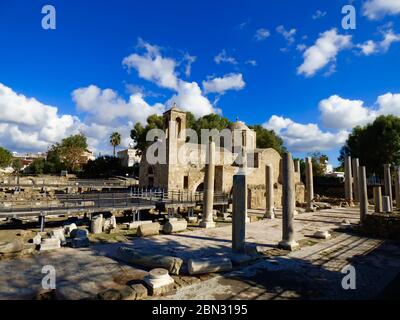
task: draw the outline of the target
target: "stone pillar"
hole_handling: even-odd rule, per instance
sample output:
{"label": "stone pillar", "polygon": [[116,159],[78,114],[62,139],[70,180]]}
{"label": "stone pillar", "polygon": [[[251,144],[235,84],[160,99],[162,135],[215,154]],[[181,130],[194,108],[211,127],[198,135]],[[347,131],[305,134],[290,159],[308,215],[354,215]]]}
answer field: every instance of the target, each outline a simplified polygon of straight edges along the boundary
{"label": "stone pillar", "polygon": [[313,177],[313,172],[312,161],[311,157],[307,157],[306,160],[306,200],[307,206],[306,211],[311,212],[315,211],[314,210],[314,204],[313,206],[314,198]]}
{"label": "stone pillar", "polygon": [[391,209],[392,205],[391,207],[390,197],[388,196],[383,196],[382,200],[383,204],[382,209],[383,207],[383,213],[389,213],[393,211]]}
{"label": "stone pillar", "polygon": [[264,218],[273,219],[275,218],[274,197],[274,192],[273,173],[273,169],[272,165],[267,165],[265,169],[266,175],[266,211],[264,215]]}
{"label": "stone pillar", "polygon": [[280,247],[289,250],[293,250],[298,247],[298,243],[295,242],[294,237],[294,227],[293,223],[295,206],[294,208],[295,200],[294,202],[295,197],[294,172],[294,167],[291,154],[286,152],[283,156],[281,168],[282,168],[282,235],[282,240],[279,244]]}
{"label": "stone pillar", "polygon": [[395,170],[395,181],[396,205],[397,210],[399,210],[400,212],[400,166],[397,166]]}
{"label": "stone pillar", "polygon": [[358,185],[358,176],[359,160],[358,158],[354,158],[353,160],[352,158],[352,164],[353,182],[354,200],[357,204],[359,201],[359,195],[358,190],[359,192]]}
{"label": "stone pillar", "polygon": [[381,187],[379,186],[375,186],[373,190],[374,190],[374,199],[375,213],[381,213],[382,211],[382,196]]}
{"label": "stone pillar", "polygon": [[384,195],[389,197],[390,205],[389,211],[391,212],[392,210],[392,205],[393,201],[392,192],[391,173],[390,167],[392,166],[389,164],[384,164]]}
{"label": "stone pillar", "polygon": [[368,202],[367,185],[366,174],[366,170],[365,166],[359,166],[358,178],[359,186],[359,197],[360,205],[359,203],[360,211],[360,224],[362,224],[365,218],[368,213]]}
{"label": "stone pillar", "polygon": [[206,159],[205,174],[204,185],[205,189],[204,192],[203,211],[203,215],[202,220],[199,227],[206,228],[211,228],[215,227],[215,223],[213,220],[213,213],[214,191],[215,169],[215,142],[211,141],[208,146],[208,150]]}
{"label": "stone pillar", "polygon": [[300,161],[301,160],[298,159],[294,160],[294,167],[295,173],[301,174],[300,173]]}
{"label": "stone pillar", "polygon": [[352,185],[352,178],[351,161],[351,157],[346,155],[344,163],[345,169],[345,198],[349,205],[351,206],[355,205],[353,204]]}
{"label": "stone pillar", "polygon": [[232,222],[232,249],[234,252],[243,253],[245,252],[245,229],[247,213],[247,192],[245,192],[246,188],[247,190],[246,175],[235,175],[233,178],[233,193],[232,197],[233,201]]}

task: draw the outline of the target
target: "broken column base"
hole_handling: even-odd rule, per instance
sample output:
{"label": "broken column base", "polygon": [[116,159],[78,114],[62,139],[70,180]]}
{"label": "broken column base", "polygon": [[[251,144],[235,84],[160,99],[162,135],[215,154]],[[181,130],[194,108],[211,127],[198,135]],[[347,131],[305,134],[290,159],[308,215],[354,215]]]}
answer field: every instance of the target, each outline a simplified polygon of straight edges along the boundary
{"label": "broken column base", "polygon": [[158,235],[160,230],[160,224],[158,223],[153,223],[149,224],[143,224],[138,227],[137,231],[137,235],[140,237],[150,236],[154,235]]}
{"label": "broken column base", "polygon": [[327,239],[331,238],[331,233],[330,235],[329,231],[318,231],[313,234],[314,239],[315,238],[320,239]]}
{"label": "broken column base", "polygon": [[56,238],[47,238],[41,240],[40,249],[40,251],[44,251],[53,250],[61,248],[61,244],[60,239]]}
{"label": "broken column base", "polygon": [[201,221],[199,225],[202,228],[214,228],[216,227],[216,223],[212,221]]}
{"label": "broken column base", "polygon": [[294,241],[283,241],[279,242],[278,247],[285,250],[293,251],[299,249],[299,245],[296,241],[292,240]]}
{"label": "broken column base", "polygon": [[194,216],[192,217],[186,217],[187,222],[190,223],[194,223],[198,222],[198,218]]}
{"label": "broken column base", "polygon": [[390,213],[392,212],[392,208],[390,198],[389,196],[384,196],[382,197],[383,209],[383,213]]}
{"label": "broken column base", "polygon": [[174,281],[174,279],[169,275],[167,269],[157,268],[150,271],[148,276],[144,277],[144,281],[148,287],[150,295],[156,296],[161,295],[170,291],[173,289]]}
{"label": "broken column base", "polygon": [[305,211],[306,212],[316,212],[316,210],[317,212],[316,207],[312,206],[311,207],[307,207]]}
{"label": "broken column base", "polygon": [[127,228],[127,229],[131,230],[132,229],[136,229],[140,226],[146,224],[150,224],[154,222],[151,220],[145,220],[143,221],[139,221],[131,222],[126,224]]}
{"label": "broken column base", "polygon": [[221,257],[213,257],[211,258],[207,258],[189,259],[188,264],[188,270],[190,275],[202,274],[218,272],[230,271],[232,268],[232,263],[229,258]]}
{"label": "broken column base", "polygon": [[265,219],[275,219],[275,211],[273,210],[266,212],[263,217]]}

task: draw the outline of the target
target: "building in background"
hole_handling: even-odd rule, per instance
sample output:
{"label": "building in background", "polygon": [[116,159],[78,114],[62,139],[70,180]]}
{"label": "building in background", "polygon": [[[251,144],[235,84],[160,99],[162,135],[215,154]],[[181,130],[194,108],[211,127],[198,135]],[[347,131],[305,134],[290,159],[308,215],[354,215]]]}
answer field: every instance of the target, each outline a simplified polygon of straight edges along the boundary
{"label": "building in background", "polygon": [[[221,136],[215,151],[216,160],[215,167],[214,188],[215,192],[232,193],[233,181],[233,176],[239,172],[241,164],[239,160],[243,157],[239,152],[244,152],[247,165],[247,182],[248,192],[247,196],[248,208],[253,209],[265,209],[265,194],[266,190],[265,181],[265,171],[266,165],[272,165],[274,171],[273,180],[274,184],[275,204],[280,206],[282,193],[281,164],[281,155],[273,148],[256,148],[256,132],[252,130],[243,122],[238,121],[229,125],[230,134],[228,138],[233,140],[229,142]],[[139,171],[139,184],[143,187],[154,187],[169,190],[186,190],[192,193],[199,191],[204,191],[205,167],[208,145],[188,142],[186,138],[186,112],[180,110],[175,106],[163,114],[164,130],[166,134],[166,163],[149,164],[146,152],[142,155]],[[296,201],[304,203],[304,185],[300,179],[300,172],[296,172],[294,177]],[[185,157],[179,161],[177,161],[178,157]]]}
{"label": "building in background", "polygon": [[141,157],[136,155],[136,150],[132,148],[127,148],[129,149],[122,150],[117,152],[117,156],[120,160],[121,158],[121,162],[124,167],[133,167],[135,163],[139,163],[141,158],[139,158]]}
{"label": "building in background", "polygon": [[80,165],[84,165],[85,164],[89,161],[92,160],[92,161],[96,159],[95,158],[94,153],[90,150],[86,149],[82,154],[80,157],[79,162]]}

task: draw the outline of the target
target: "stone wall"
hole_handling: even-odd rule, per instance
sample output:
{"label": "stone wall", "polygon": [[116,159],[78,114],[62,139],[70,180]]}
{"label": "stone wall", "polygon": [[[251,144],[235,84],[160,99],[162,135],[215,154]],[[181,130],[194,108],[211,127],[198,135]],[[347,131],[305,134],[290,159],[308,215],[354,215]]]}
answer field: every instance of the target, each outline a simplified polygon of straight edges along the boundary
{"label": "stone wall", "polygon": [[[262,209],[262,210],[266,208],[266,190],[264,185],[248,185],[248,208],[251,209]],[[282,206],[281,202],[282,196],[282,185],[275,182],[274,187],[274,206],[278,208]],[[300,183],[296,183],[295,188],[295,198],[297,203],[304,203],[305,188],[304,184]]]}

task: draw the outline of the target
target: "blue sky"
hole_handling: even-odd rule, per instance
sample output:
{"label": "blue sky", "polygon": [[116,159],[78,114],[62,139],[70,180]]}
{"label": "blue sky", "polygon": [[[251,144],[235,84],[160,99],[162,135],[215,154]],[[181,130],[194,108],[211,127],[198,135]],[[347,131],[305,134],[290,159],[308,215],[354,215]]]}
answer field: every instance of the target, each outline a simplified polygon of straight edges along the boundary
{"label": "blue sky", "polygon": [[[338,150],[354,125],[367,123],[380,114],[400,114],[400,0],[332,1],[323,0],[237,1],[92,1],[86,0],[54,1],[2,0],[0,6],[0,144],[14,151],[40,151],[68,134],[81,131],[88,136],[91,147],[98,152],[111,152],[107,137],[115,128],[123,133],[125,146],[129,143],[129,129],[138,121],[142,121],[153,112],[162,113],[172,102],[199,115],[219,111],[231,120],[238,118],[248,124],[262,124],[282,135],[289,150],[299,157],[311,151],[320,151],[328,154],[332,163],[337,164]],[[50,4],[56,8],[56,30],[45,30],[41,28],[42,6]],[[342,7],[350,2],[356,9],[356,30],[342,29]]]}

